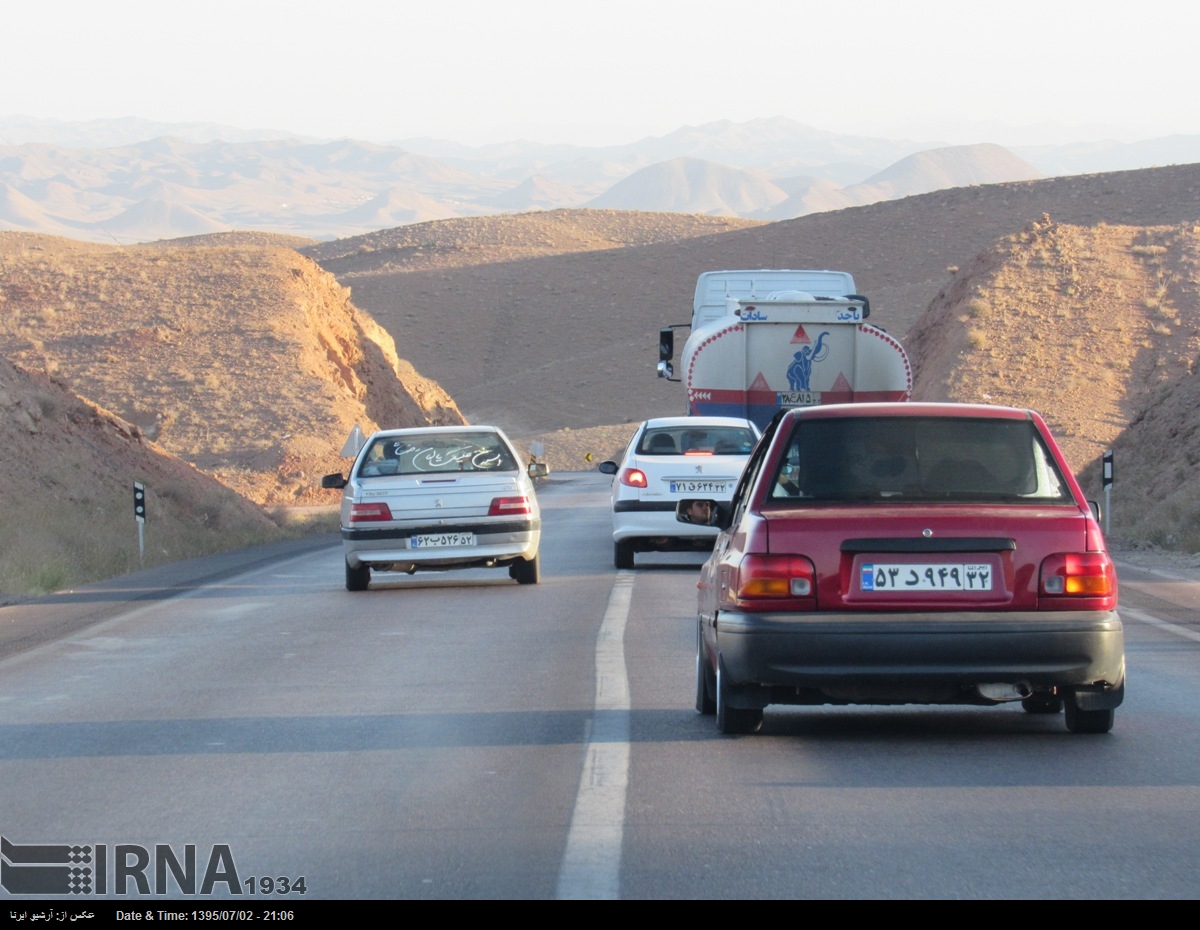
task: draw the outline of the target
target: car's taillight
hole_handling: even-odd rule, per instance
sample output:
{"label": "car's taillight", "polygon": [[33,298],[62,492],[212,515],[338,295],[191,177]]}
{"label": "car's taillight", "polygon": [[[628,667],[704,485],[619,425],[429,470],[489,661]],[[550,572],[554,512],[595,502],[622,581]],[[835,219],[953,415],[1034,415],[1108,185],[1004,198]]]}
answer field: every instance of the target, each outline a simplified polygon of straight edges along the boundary
{"label": "car's taillight", "polygon": [[619,478],[620,482],[625,485],[636,488],[646,488],[648,485],[648,481],[644,472],[639,469],[633,468],[626,468],[621,471]]}
{"label": "car's taillight", "polygon": [[391,521],[393,517],[389,507],[386,502],[372,502],[368,503],[358,503],[352,505],[349,519],[351,524],[366,522]]}
{"label": "car's taillight", "polygon": [[799,598],[812,598],[815,594],[815,570],[811,561],[803,556],[792,555],[748,554],[742,558],[737,570],[734,594],[737,601],[772,600],[793,600]]}
{"label": "car's taillight", "polygon": [[1050,556],[1042,561],[1040,581],[1040,593],[1045,597],[1090,598],[1107,598],[1115,596],[1117,587],[1115,567],[1106,552],[1087,552],[1083,553],[1061,553]]}
{"label": "car's taillight", "polygon": [[498,497],[493,499],[489,507],[488,516],[494,516],[524,514],[530,514],[532,510],[529,498],[525,496],[516,496],[514,497]]}

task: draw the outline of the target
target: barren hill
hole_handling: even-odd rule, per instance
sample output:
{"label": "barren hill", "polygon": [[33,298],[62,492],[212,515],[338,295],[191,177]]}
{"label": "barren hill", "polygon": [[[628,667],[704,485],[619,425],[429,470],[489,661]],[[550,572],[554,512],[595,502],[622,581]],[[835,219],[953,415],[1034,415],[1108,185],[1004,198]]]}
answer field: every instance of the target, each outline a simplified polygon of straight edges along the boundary
{"label": "barren hill", "polygon": [[937,297],[905,340],[915,366],[915,399],[991,402],[1031,407],[1043,412],[1090,495],[1101,497],[1099,455],[1112,447],[1121,478],[1112,514],[1124,534],[1164,541],[1165,527],[1190,526],[1200,547],[1200,491],[1190,472],[1200,459],[1200,424],[1195,417],[1200,385],[1200,227],[1193,223],[1153,227],[1065,225],[1044,217],[979,254]]}
{"label": "barren hill", "polygon": [[677,158],[640,169],[588,203],[589,207],[599,209],[636,209],[727,216],[743,216],[765,214],[787,199],[787,195],[761,169],[738,169],[694,158]]}
{"label": "barren hill", "polygon": [[[6,553],[0,564],[0,603],[5,591],[52,591],[67,583],[115,575],[138,568],[261,541],[280,532],[260,507],[146,439],[138,429],[75,395],[63,383],[46,375],[23,371],[0,357],[0,473],[7,477],[0,494]],[[132,493],[135,480],[147,486],[147,521],[140,555]]]}
{"label": "barren hill", "polygon": [[[586,251],[586,240],[552,253],[558,229],[571,228],[576,211],[487,218],[486,234],[473,225],[485,219],[432,223],[319,245],[307,251],[353,290],[355,303],[370,312],[395,338],[399,354],[447,389],[469,420],[492,420],[519,436],[637,420],[684,409],[681,385],[659,381],[654,374],[659,327],[689,321],[696,274],[718,268],[801,267],[846,269],[854,273],[859,291],[872,299],[872,321],[903,338],[942,289],[981,252],[1049,212],[1055,222],[1085,226],[1108,224],[1160,226],[1194,221],[1200,214],[1200,164],[1175,167],[950,189],[894,201],[686,239],[666,240]],[[630,228],[668,222],[664,214],[634,214]],[[615,226],[626,214],[605,212],[595,218]],[[507,222],[520,221],[519,234]]]}
{"label": "barren hill", "polygon": [[462,422],[455,403],[444,391],[396,356],[393,339],[350,302],[349,293],[310,260],[290,249],[271,245],[217,244],[223,237],[201,236],[182,246],[107,247],[51,237],[0,233],[0,355],[28,370],[58,375],[79,394],[107,408],[169,451],[264,505],[328,499],[319,489],[319,475],[344,467],[337,452],[352,427]]}
{"label": "barren hill", "polygon": [[865,204],[943,189],[980,184],[991,184],[1022,180],[1036,180],[1043,176],[1038,170],[1003,147],[995,144],[977,144],[929,150],[910,155],[858,184],[847,187],[844,193],[856,204]]}

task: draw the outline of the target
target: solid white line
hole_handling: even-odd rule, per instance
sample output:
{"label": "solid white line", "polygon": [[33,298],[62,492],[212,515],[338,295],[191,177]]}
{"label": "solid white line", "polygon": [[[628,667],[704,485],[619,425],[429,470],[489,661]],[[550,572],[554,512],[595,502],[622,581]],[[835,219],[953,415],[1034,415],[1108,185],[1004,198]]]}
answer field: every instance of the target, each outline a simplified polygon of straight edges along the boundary
{"label": "solid white line", "polygon": [[630,698],[623,643],[635,575],[631,570],[618,572],[597,638],[595,711],[585,752],[584,765],[558,881],[557,898],[561,900],[619,900],[620,892],[619,876],[630,749]]}
{"label": "solid white line", "polygon": [[1200,634],[1181,626],[1158,618],[1139,609],[1122,607],[1117,610],[1122,618],[1127,616],[1142,622],[1159,628],[1184,638],[1200,642]]}

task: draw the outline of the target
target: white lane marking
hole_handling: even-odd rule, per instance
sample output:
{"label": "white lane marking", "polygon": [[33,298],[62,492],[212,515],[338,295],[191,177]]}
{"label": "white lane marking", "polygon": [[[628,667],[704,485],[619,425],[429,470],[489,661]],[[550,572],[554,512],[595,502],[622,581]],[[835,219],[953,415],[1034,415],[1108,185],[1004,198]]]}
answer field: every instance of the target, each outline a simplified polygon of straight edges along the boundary
{"label": "white lane marking", "polygon": [[1120,607],[1118,612],[1122,618],[1128,616],[1139,621],[1159,628],[1184,638],[1200,642],[1200,634],[1191,630],[1168,621],[1160,619],[1139,609]]}
{"label": "white lane marking", "polygon": [[578,792],[558,881],[557,898],[561,900],[618,900],[620,893],[619,873],[623,838],[623,827],[630,752],[630,698],[623,643],[635,575],[631,570],[618,572],[597,638],[595,708]]}

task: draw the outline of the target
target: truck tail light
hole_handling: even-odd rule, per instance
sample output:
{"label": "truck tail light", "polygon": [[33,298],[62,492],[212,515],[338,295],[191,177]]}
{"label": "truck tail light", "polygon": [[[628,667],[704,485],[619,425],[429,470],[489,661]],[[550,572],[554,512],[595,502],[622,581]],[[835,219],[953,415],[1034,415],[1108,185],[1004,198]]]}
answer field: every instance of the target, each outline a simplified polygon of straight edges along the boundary
{"label": "truck tail light", "polygon": [[387,502],[380,502],[360,503],[352,504],[349,520],[350,524],[370,522],[391,521],[393,517]]}
{"label": "truck tail light", "polygon": [[789,555],[749,554],[743,558],[738,569],[735,594],[738,601],[768,600],[790,600],[798,598],[811,598],[815,596],[815,570],[811,561],[803,556]]}
{"label": "truck tail light", "polygon": [[1041,564],[1040,595],[1053,598],[1115,598],[1117,591],[1117,582],[1114,564],[1105,552],[1088,552],[1084,553],[1062,553],[1049,556]]}
{"label": "truck tail light", "polygon": [[532,510],[529,498],[525,496],[515,496],[513,497],[498,497],[493,499],[489,507],[488,516],[496,516],[526,514],[530,514]]}
{"label": "truck tail light", "polygon": [[627,468],[622,470],[619,476],[620,483],[630,487],[643,489],[648,487],[648,480],[644,472],[636,468]]}

